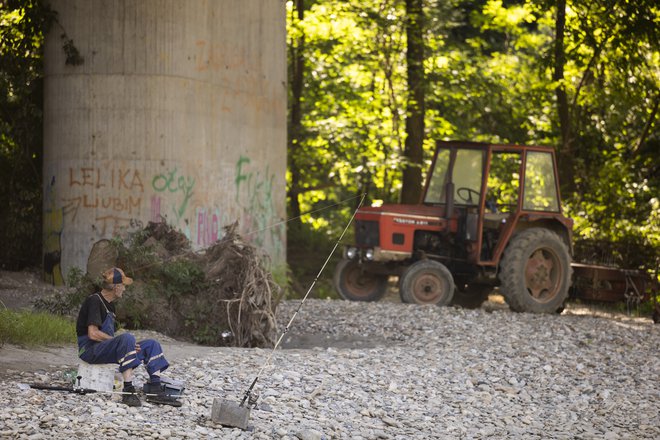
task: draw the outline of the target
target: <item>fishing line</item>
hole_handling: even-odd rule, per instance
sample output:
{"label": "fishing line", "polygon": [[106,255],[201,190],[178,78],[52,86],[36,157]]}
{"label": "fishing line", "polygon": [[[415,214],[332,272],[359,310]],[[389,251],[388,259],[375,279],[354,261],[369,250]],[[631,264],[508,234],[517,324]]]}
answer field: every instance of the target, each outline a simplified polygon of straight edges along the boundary
{"label": "fishing line", "polygon": [[359,195],[345,199],[331,205],[304,213],[299,215],[295,217],[292,217],[274,224],[268,226],[262,229],[247,232],[242,235],[249,235],[255,233],[261,232],[289,222],[298,219],[302,218],[304,216],[312,214],[341,205],[349,201],[362,197],[361,204],[366,192],[365,194]]}
{"label": "fishing line", "polygon": [[278,347],[283,339],[304,303],[307,299],[312,290],[340,243],[356,215],[366,196],[366,193],[363,193],[357,208],[353,212],[352,216],[346,225],[340,237],[335,243],[333,248],[316,276],[301,301],[276,343],[272,350],[248,389],[245,393],[239,406],[243,406],[246,400],[248,400],[255,385],[261,375],[270,362],[275,351]]}

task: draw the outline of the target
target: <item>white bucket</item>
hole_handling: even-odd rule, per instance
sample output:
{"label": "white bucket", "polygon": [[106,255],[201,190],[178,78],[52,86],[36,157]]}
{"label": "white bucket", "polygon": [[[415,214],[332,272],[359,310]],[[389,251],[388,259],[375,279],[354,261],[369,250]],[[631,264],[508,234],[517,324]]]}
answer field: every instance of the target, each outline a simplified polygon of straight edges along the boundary
{"label": "white bucket", "polygon": [[[81,376],[80,383],[80,387],[100,391],[105,391],[109,392],[113,391],[115,379],[115,374],[118,370],[118,364],[90,364],[83,362],[81,362],[78,367],[78,376]],[[75,386],[78,386],[77,381]]]}

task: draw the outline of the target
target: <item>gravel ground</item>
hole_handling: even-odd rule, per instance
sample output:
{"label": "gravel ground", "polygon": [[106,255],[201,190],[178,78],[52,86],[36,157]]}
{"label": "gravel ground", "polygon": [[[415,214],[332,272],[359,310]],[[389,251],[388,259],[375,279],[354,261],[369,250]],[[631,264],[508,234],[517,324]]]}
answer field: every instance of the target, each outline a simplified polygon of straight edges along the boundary
{"label": "gravel ground", "polygon": [[[284,339],[285,349],[277,350],[258,383],[259,403],[252,411],[248,431],[218,427],[210,419],[214,397],[238,401],[270,354],[270,350],[223,348],[208,351],[202,356],[181,357],[167,375],[187,382],[183,408],[163,407],[145,403],[140,408],[129,408],[116,401],[119,397],[97,394],[83,395],[20,389],[18,383],[60,381],[64,371],[10,372],[0,397],[0,438],[219,438],[308,439],[341,438],[364,439],[490,438],[627,439],[660,439],[660,328],[649,319],[594,316],[569,310],[561,315],[516,314],[504,308],[470,310],[401,304],[396,302],[356,303],[341,301],[307,300]],[[278,318],[283,328],[299,304],[287,301],[279,307]],[[140,368],[138,382],[146,377]]]}

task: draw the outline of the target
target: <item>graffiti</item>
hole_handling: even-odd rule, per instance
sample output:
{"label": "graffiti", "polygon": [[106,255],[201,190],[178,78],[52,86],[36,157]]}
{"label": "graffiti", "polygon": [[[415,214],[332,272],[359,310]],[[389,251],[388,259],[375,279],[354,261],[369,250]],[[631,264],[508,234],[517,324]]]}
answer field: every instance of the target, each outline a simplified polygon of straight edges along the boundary
{"label": "graffiti", "polygon": [[129,222],[129,227],[133,229],[144,229],[144,225],[142,221],[138,219],[134,218],[131,218]]}
{"label": "graffiti", "polygon": [[173,207],[173,209],[177,223],[181,220],[187,208],[189,201],[193,194],[193,190],[195,183],[195,178],[180,176],[177,177],[177,168],[174,168],[172,171],[154,176],[152,182],[152,186],[155,191],[160,192],[178,193],[179,192],[183,193],[184,199],[178,207]]}
{"label": "graffiti", "polygon": [[[144,193],[144,186],[138,170],[126,168],[81,167],[77,168],[71,167],[68,173],[68,184],[70,188],[80,187],[84,192],[79,195],[61,198],[63,214],[73,222],[75,222],[81,210],[101,210],[110,211],[110,215],[128,214],[128,220],[139,213],[142,200],[141,196],[132,195],[122,196],[107,196],[97,193],[120,192],[129,191],[133,193]],[[85,193],[85,189],[89,189],[89,193]],[[106,230],[105,224],[101,229]]]}
{"label": "graffiti", "polygon": [[71,220],[74,222],[81,208],[88,209],[96,209],[100,208],[117,212],[127,212],[129,215],[135,213],[134,209],[139,212],[139,208],[141,203],[141,197],[128,196],[123,198],[113,196],[109,197],[90,196],[86,195],[69,198],[61,198],[64,203],[62,208],[65,215],[71,215]]}
{"label": "graffiti", "polygon": [[161,215],[161,198],[158,196],[152,196],[151,201],[151,217],[150,217],[152,222],[156,223],[160,222],[164,220],[164,216]]}
{"label": "graffiti", "polygon": [[243,219],[241,228],[257,246],[264,247],[269,240],[275,254],[282,252],[282,228],[278,227],[272,228],[271,223],[275,221],[277,216],[273,199],[273,182],[275,177],[267,165],[265,173],[250,170],[250,159],[241,155],[236,164],[236,175],[235,179],[236,189],[236,199],[243,212]]}
{"label": "graffiti", "polygon": [[124,189],[132,191],[139,189],[140,192],[144,192],[144,186],[142,182],[138,171],[129,169],[112,169],[108,170],[99,168],[85,167],[74,169],[69,167],[69,187],[79,186],[83,187],[88,186],[98,189],[106,187],[119,190]]}
{"label": "graffiti", "polygon": [[219,223],[218,214],[215,212],[211,212],[211,210],[199,209],[197,215],[197,237],[196,244],[206,247],[217,241],[219,237]]}
{"label": "graffiti", "polygon": [[44,211],[43,262],[45,280],[50,282],[54,285],[60,285],[64,284],[64,280],[61,269],[61,240],[64,223],[63,209],[56,207],[55,196],[55,176],[53,176],[49,186],[45,192],[46,208]]}
{"label": "graffiti", "polygon": [[117,236],[125,229],[133,224],[138,220],[128,217],[122,217],[115,215],[106,215],[102,216],[96,217],[96,223],[100,223],[100,226],[92,225],[92,229],[96,230],[101,236],[107,236],[108,232],[113,236]]}
{"label": "graffiti", "polygon": [[236,201],[238,201],[240,189],[241,182],[246,181],[251,178],[251,174],[243,174],[243,164],[250,164],[250,159],[241,155],[237,163],[236,168],[236,176],[235,180],[236,188]]}

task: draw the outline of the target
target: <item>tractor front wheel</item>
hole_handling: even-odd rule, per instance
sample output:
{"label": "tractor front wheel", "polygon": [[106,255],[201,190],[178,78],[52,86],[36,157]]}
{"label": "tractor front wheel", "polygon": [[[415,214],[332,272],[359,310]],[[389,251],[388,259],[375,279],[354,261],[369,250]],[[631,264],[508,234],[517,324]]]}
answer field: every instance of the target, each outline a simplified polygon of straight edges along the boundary
{"label": "tractor front wheel", "polygon": [[432,260],[422,260],[414,263],[404,271],[400,279],[400,294],[401,298],[404,303],[426,304],[432,304],[441,306],[448,305],[451,301],[453,297],[455,287],[453,278],[449,270],[442,264]]}
{"label": "tractor front wheel", "polygon": [[365,271],[363,266],[356,261],[343,259],[336,265],[333,281],[334,287],[341,297],[346,300],[357,301],[377,301],[385,295],[387,288],[388,276]]}

